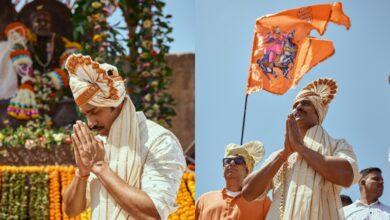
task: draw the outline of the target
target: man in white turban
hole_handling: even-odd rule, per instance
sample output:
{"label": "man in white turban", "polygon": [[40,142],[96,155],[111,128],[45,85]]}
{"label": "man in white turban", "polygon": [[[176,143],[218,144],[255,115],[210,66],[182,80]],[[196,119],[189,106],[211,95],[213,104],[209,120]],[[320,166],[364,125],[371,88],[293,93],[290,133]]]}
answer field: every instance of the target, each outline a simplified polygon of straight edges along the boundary
{"label": "man in white turban", "polygon": [[359,178],[356,157],[351,146],[343,139],[333,139],[321,125],[325,117],[330,103],[337,91],[336,82],[332,79],[318,79],[304,87],[294,100],[293,108],[286,121],[286,130],[284,144],[284,148],[271,154],[260,170],[255,172],[244,180],[243,197],[249,201],[272,190],[273,194],[273,202],[267,216],[267,220],[275,219],[328,220],[344,219],[340,197],[341,187],[348,187],[357,182]]}
{"label": "man in white turban", "polygon": [[241,192],[243,179],[250,173],[251,173],[254,167],[264,156],[264,149],[263,144],[257,141],[252,141],[243,145],[229,144],[225,150],[225,155],[223,159],[224,176],[226,183],[225,189],[206,193],[200,197],[196,203],[196,209],[195,218],[205,220],[233,219],[236,220],[259,220],[264,219],[271,204],[271,200],[267,197],[257,200],[249,202],[242,198]]}
{"label": "man in white turban", "polygon": [[[185,161],[180,143],[171,132],[151,121],[147,120],[142,112],[136,112],[134,106],[126,92],[123,80],[114,66],[96,63],[88,56],[72,55],[67,59],[66,66],[70,76],[70,86],[76,102],[87,119],[88,125],[80,121],[75,124],[73,129],[72,140],[75,146],[75,154],[77,166],[75,178],[64,193],[64,210],[70,216],[76,216],[89,206],[93,209],[91,219],[166,219],[171,212],[175,211],[175,200],[185,166]],[[95,136],[91,133],[90,129],[98,131],[99,135]]]}

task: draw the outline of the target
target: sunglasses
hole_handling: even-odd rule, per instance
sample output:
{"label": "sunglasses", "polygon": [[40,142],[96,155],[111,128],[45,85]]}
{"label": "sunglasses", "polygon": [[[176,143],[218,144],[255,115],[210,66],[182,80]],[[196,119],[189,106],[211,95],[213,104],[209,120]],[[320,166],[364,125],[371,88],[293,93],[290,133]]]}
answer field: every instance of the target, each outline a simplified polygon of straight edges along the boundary
{"label": "sunglasses", "polygon": [[231,161],[235,161],[233,162],[237,165],[245,164],[245,161],[243,157],[242,156],[239,156],[235,157],[223,158],[223,166],[227,166],[226,165],[231,163]]}

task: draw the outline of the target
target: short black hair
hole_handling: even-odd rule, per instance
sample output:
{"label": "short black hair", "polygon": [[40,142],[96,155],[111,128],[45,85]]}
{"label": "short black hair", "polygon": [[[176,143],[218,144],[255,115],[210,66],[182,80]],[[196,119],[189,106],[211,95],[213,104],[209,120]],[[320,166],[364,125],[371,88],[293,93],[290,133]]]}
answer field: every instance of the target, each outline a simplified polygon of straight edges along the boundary
{"label": "short black hair", "polygon": [[365,169],[364,169],[360,171],[361,177],[362,178],[366,177],[369,174],[373,172],[379,172],[381,174],[382,172],[380,168],[376,167],[370,167]]}
{"label": "short black hair", "polygon": [[344,203],[346,205],[349,205],[353,203],[352,199],[348,196],[346,195],[341,194],[340,197],[344,207]]}

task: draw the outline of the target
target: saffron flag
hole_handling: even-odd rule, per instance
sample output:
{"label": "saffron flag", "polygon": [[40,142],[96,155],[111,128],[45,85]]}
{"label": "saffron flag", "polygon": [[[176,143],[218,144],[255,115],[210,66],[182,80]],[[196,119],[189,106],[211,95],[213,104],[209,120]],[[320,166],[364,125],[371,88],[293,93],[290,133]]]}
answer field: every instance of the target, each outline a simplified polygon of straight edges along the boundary
{"label": "saffron flag", "polygon": [[282,95],[291,87],[295,87],[304,74],[317,64],[334,54],[334,49],[332,41],[319,39],[309,36],[310,32],[314,29],[322,36],[325,31],[329,21],[344,26],[349,30],[350,24],[349,17],[344,14],[341,3],[337,2],[333,4],[322,4],[287,10],[276,14],[261,17],[256,21],[254,37],[246,93],[247,95],[260,90],[265,90],[272,93]]}

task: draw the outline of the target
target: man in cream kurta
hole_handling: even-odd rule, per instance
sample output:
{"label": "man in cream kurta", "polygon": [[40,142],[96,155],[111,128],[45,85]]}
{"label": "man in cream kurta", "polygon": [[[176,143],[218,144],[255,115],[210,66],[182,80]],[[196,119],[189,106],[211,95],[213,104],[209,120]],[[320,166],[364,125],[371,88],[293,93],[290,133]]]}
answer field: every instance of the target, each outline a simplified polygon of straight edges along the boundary
{"label": "man in cream kurta", "polygon": [[270,155],[260,170],[249,176],[244,182],[243,196],[248,200],[252,200],[272,189],[273,195],[273,202],[266,219],[272,219],[329,220],[344,219],[341,202],[339,194],[342,187],[348,187],[359,180],[356,157],[351,146],[343,139],[335,139],[330,136],[321,125],[325,117],[329,104],[335,95],[337,90],[336,82],[331,79],[319,79],[307,85],[295,98],[292,114],[287,117],[284,148]]}
{"label": "man in cream kurta", "polygon": [[[72,55],[67,60],[66,67],[70,75],[70,86],[76,102],[82,112],[88,120],[88,125],[79,121],[74,126],[74,132],[72,137],[75,147],[75,154],[77,165],[76,174],[71,184],[64,193],[65,212],[70,216],[75,216],[90,206],[92,210],[92,219],[166,219],[170,213],[176,209],[175,202],[177,193],[185,166],[184,156],[179,142],[172,133],[155,123],[146,119],[142,112],[136,112],[133,104],[126,94],[123,81],[114,66],[94,62],[89,56]],[[94,136],[89,129],[97,131],[100,135]]]}

